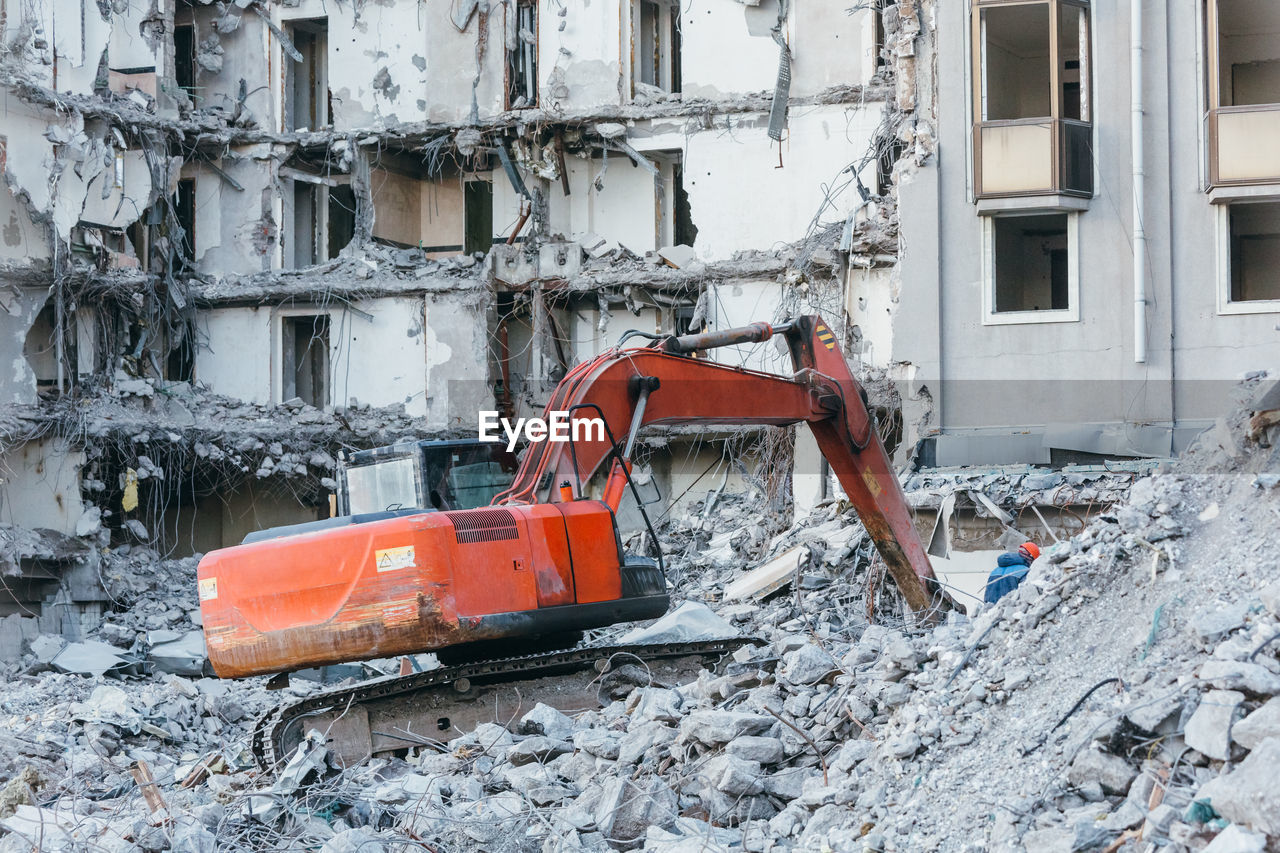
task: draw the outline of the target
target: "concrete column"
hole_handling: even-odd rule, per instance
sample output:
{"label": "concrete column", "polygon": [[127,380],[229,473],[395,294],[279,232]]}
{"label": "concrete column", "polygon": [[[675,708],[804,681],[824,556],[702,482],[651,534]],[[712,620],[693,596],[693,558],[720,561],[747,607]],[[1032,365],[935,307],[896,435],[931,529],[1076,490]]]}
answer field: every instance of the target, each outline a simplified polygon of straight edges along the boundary
{"label": "concrete column", "polygon": [[792,480],[794,510],[797,518],[802,517],[814,508],[824,498],[823,479],[825,466],[822,455],[810,429],[801,425],[796,427]]}

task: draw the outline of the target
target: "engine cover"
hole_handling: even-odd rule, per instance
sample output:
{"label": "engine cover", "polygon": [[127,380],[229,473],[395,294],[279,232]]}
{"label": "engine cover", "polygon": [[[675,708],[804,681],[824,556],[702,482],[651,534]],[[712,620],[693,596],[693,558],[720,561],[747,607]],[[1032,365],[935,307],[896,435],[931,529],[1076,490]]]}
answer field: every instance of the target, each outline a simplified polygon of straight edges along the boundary
{"label": "engine cover", "polygon": [[198,587],[209,659],[219,677],[243,677],[357,660],[429,651],[462,643],[573,630],[659,615],[666,610],[666,595],[623,600],[620,549],[613,512],[603,502],[586,500],[563,503],[494,507],[448,512],[426,512],[284,536],[209,552],[198,565]]}

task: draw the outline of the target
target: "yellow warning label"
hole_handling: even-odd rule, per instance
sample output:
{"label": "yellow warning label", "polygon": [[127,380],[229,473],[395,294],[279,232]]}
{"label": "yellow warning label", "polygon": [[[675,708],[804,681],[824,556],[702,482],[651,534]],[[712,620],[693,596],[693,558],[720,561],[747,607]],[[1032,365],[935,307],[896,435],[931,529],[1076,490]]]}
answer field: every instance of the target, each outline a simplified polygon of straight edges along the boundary
{"label": "yellow warning label", "polygon": [[874,474],[870,469],[865,469],[862,474],[862,479],[873,496],[878,496],[882,490]]}
{"label": "yellow warning label", "polygon": [[822,324],[818,324],[815,331],[818,338],[828,350],[834,350],[836,344],[834,335],[829,328]]}
{"label": "yellow warning label", "polygon": [[216,577],[202,578],[198,583],[198,590],[199,600],[204,601],[217,599],[218,594]]}
{"label": "yellow warning label", "polygon": [[412,567],[415,565],[415,551],[414,546],[403,546],[379,550],[375,551],[375,563],[377,572],[383,572]]}

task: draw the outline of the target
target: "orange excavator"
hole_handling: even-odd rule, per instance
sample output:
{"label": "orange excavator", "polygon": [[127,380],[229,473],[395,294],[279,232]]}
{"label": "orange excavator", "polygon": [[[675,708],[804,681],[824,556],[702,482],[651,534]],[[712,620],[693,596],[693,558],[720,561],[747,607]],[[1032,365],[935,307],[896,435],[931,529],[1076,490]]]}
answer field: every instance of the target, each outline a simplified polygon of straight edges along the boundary
{"label": "orange excavator", "polygon": [[[545,656],[544,665],[486,663],[486,649],[533,648],[538,638],[663,615],[669,604],[661,562],[623,554],[615,516],[631,481],[631,455],[639,430],[653,424],[780,425],[807,423],[909,606],[919,614],[945,604],[895,473],[876,431],[864,392],[847,367],[832,331],[818,316],[803,316],[788,322],[677,336],[652,336],[645,347],[616,347],[573,368],[554,390],[546,413],[567,412],[570,423],[598,419],[605,429],[580,429],[577,440],[532,442],[511,483],[489,506],[467,509],[404,510],[366,521],[354,516],[318,529],[271,537],[210,553],[199,563],[198,584],[209,659],[221,678],[271,674],[335,663],[437,651],[443,660],[473,660],[442,674],[415,673],[399,677],[397,687],[361,687],[358,697],[348,690],[345,703],[392,700],[396,713],[425,700],[413,691],[450,684],[453,699],[476,694],[478,687],[553,669],[564,672],[566,654]],[[698,357],[711,348],[761,342],[783,336],[796,371],[788,376],[749,370]],[[256,747],[266,759],[289,745],[288,724],[342,703],[338,695],[304,703],[262,724]],[[366,719],[345,746],[349,759],[375,753],[419,736],[382,732]],[[455,730],[463,715],[453,706],[432,716],[434,733]],[[610,462],[600,499],[586,495],[593,474]],[[677,650],[642,659],[671,658]]]}

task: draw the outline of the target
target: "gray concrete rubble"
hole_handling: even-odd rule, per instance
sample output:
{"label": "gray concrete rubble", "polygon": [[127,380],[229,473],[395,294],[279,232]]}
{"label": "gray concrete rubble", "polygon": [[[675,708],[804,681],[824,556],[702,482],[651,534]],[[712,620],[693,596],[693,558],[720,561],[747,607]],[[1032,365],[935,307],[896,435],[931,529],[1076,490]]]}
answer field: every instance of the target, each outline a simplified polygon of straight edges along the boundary
{"label": "gray concrete rubble", "polygon": [[[0,850],[69,849],[83,842],[113,849],[220,850],[307,847],[328,850],[489,849],[510,851],[1057,850],[1261,851],[1280,843],[1274,768],[1279,761],[1280,617],[1267,607],[1277,579],[1272,563],[1244,556],[1280,545],[1271,531],[1238,545],[1241,529],[1264,529],[1278,508],[1251,488],[1252,475],[1275,465],[1270,449],[1251,445],[1230,461],[1209,445],[1196,445],[1185,458],[1150,475],[1045,554],[1019,590],[996,603],[948,613],[933,627],[906,618],[891,598],[879,597],[868,621],[863,532],[844,502],[832,502],[784,527],[718,541],[757,522],[751,498],[722,497],[708,520],[699,504],[663,521],[660,531],[679,606],[638,638],[719,636],[724,625],[761,641],[684,684],[641,684],[597,709],[561,711],[537,702],[517,718],[497,717],[437,748],[421,747],[340,770],[331,764],[321,731],[312,732],[276,771],[254,770],[247,738],[254,719],[282,699],[258,678],[232,682],[165,672],[193,631],[192,561],[149,562],[154,580],[80,643],[132,660],[132,667],[67,675],[55,663],[73,647],[60,638],[32,643],[23,674],[2,695]],[[750,603],[722,597],[730,584],[803,541],[811,551],[794,582]],[[1177,533],[1154,544],[1121,522],[1137,512],[1136,529],[1172,517]],[[643,626],[616,626],[591,638],[607,645]],[[318,685],[294,678],[284,698],[307,696]],[[393,661],[372,662],[370,672],[395,670]],[[1200,521],[1210,503],[1222,512]],[[1152,546],[1164,555],[1152,570]]]}

